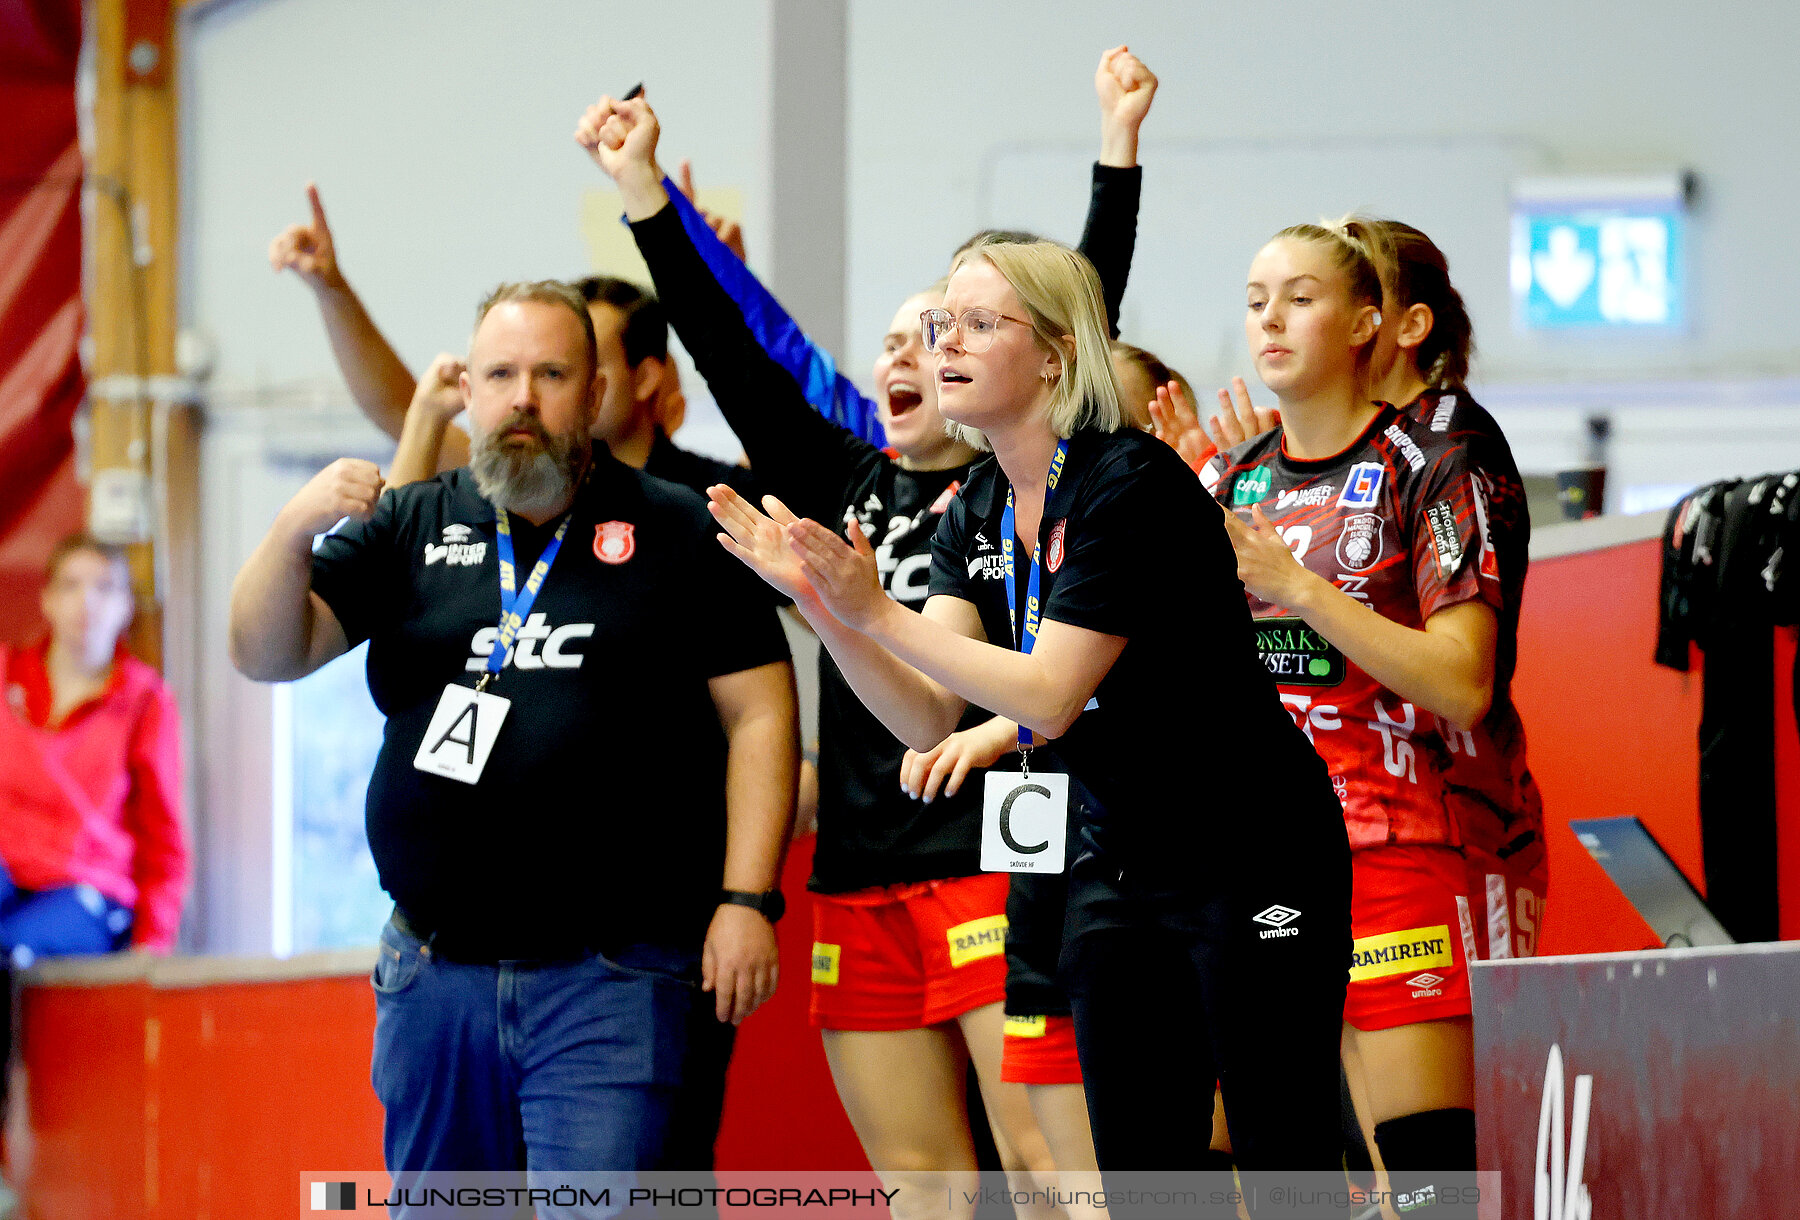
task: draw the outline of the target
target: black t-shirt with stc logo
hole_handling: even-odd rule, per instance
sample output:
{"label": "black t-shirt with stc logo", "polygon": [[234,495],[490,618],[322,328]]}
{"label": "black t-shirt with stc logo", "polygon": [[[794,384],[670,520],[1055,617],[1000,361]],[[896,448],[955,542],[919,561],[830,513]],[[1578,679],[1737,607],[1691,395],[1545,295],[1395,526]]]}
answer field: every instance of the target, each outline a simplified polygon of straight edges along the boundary
{"label": "black t-shirt with stc logo", "polygon": [[[1503,603],[1500,567],[1483,524],[1487,510],[1486,490],[1463,444],[1384,405],[1360,436],[1340,455],[1306,462],[1287,455],[1279,428],[1215,457],[1202,469],[1201,482],[1229,509],[1245,515],[1258,505],[1303,565],[1388,619],[1418,630],[1438,610],[1477,598],[1498,609]],[[1329,766],[1354,849],[1394,843],[1458,845],[1457,820],[1447,812],[1444,779],[1450,759],[1436,718],[1382,686],[1294,613],[1251,596],[1257,647],[1291,714]]]}
{"label": "black t-shirt with stc logo", "polygon": [[[776,613],[743,566],[720,549],[710,517],[694,493],[632,470],[597,446],[593,473],[578,497],[563,543],[492,692],[511,704],[480,780],[472,785],[419,771],[412,763],[447,683],[475,686],[498,631],[500,596],[495,514],[466,467],[386,493],[368,523],[351,523],[323,541],[314,556],[312,587],[331,607],[352,645],[367,638],[369,689],[388,722],[365,804],[368,836],[383,887],[413,919],[499,957],[528,957],[582,943],[597,948],[642,940],[697,946],[718,899],[725,840],[725,740],[707,681],[789,657]],[[554,522],[538,528],[511,514],[520,586],[554,531]]]}
{"label": "black t-shirt with stc logo", "polygon": [[[1199,894],[1248,864],[1246,852],[1265,862],[1278,853],[1343,850],[1343,831],[1333,812],[1325,769],[1282,708],[1275,685],[1252,645],[1251,622],[1222,518],[1173,449],[1142,432],[1080,432],[1071,438],[1063,475],[1046,500],[1039,533],[1041,618],[1126,639],[1125,647],[1068,733],[1044,747],[1039,764],[1071,775],[1071,816],[1080,821],[1083,844],[1127,872],[1190,879]],[[996,462],[977,465],[940,525],[933,549],[932,593],[969,601],[978,611],[988,641],[1005,647],[1013,639],[1005,588],[1001,522],[1008,482]],[[1015,549],[1015,579],[1029,568],[1031,550],[1022,539]]]}

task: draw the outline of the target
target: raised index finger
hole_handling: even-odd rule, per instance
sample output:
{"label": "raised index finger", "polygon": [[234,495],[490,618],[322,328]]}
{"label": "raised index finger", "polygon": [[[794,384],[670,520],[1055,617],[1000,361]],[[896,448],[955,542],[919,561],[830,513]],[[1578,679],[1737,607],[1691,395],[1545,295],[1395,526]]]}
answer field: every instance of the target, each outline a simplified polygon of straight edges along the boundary
{"label": "raised index finger", "polygon": [[315,183],[309,181],[306,187],[306,191],[311,211],[314,226],[323,233],[329,233],[328,224],[318,189]]}

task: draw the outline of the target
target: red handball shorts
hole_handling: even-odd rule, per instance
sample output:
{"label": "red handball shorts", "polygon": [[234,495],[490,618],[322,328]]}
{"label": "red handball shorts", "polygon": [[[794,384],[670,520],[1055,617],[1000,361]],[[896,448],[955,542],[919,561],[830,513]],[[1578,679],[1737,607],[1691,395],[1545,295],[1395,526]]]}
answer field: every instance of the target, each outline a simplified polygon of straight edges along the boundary
{"label": "red handball shorts", "polygon": [[1467,866],[1461,852],[1448,847],[1399,845],[1353,851],[1353,955],[1344,1020],[1358,1030],[1373,1031],[1431,1020],[1468,1016],[1472,1012],[1466,965],[1476,954],[1475,934],[1467,892]]}
{"label": "red handball shorts", "polygon": [[1005,1020],[1001,1079],[1005,1082],[1035,1085],[1081,1084],[1083,1080],[1079,1064],[1072,1017],[1056,1015],[1009,1015]]}
{"label": "red handball shorts", "polygon": [[814,1027],[843,1030],[901,1030],[928,1027],[1004,998],[1007,874],[996,873],[875,888],[843,894],[815,894],[810,1019]]}

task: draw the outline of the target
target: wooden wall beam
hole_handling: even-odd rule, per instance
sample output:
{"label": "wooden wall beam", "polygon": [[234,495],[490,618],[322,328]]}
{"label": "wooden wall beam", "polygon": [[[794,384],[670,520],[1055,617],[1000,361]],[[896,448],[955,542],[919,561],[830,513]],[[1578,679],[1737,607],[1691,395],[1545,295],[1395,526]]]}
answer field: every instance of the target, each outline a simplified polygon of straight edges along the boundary
{"label": "wooden wall beam", "polygon": [[131,538],[139,614],[131,642],[138,654],[161,666],[191,658],[197,519],[196,417],[168,389],[175,366],[178,181],[176,40],[171,0],[94,0],[89,9],[95,78],[86,291],[92,347],[90,523],[104,532]]}

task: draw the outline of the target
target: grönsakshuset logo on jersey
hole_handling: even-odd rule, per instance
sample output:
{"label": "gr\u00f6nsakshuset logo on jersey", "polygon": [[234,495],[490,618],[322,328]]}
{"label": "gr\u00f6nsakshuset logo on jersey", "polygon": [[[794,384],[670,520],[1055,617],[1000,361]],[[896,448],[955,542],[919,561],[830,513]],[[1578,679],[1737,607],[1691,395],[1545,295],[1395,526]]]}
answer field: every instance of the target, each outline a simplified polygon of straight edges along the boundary
{"label": "gr\u00f6nsakshuset logo on jersey", "polygon": [[1591,1073],[1575,1076],[1565,1175],[1564,1119],[1564,1063],[1559,1044],[1552,1044],[1548,1055],[1540,1114],[1534,1178],[1534,1220],[1592,1220],[1592,1201],[1583,1177],[1593,1082]]}

